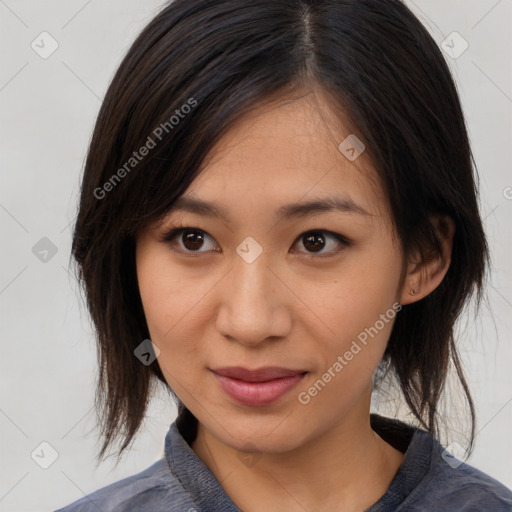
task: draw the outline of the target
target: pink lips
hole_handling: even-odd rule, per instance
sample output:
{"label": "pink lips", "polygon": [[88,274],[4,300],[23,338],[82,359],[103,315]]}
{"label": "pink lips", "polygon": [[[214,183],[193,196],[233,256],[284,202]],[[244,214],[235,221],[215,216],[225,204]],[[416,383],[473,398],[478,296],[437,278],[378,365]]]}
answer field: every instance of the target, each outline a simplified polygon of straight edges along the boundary
{"label": "pink lips", "polygon": [[276,367],[268,367],[257,370],[250,370],[239,367],[228,367],[226,368],[219,368],[212,370],[220,385],[227,394],[240,403],[251,406],[260,406],[267,405],[277,400],[286,393],[296,386],[304,376],[306,372],[302,370],[292,370]]}

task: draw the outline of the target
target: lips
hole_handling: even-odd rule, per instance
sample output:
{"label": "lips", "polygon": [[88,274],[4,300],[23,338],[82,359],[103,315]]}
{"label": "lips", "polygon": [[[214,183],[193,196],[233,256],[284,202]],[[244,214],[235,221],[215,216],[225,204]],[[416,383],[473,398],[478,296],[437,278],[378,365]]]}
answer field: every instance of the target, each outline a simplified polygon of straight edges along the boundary
{"label": "lips", "polygon": [[296,370],[277,367],[267,367],[255,370],[251,370],[240,367],[226,367],[224,368],[217,368],[212,371],[224,392],[239,403],[251,406],[259,406],[268,405],[276,401],[288,392],[299,383],[307,372],[303,370]]}
{"label": "lips", "polygon": [[277,367],[267,367],[256,370],[250,370],[240,367],[228,367],[224,368],[220,368],[212,370],[215,373],[222,376],[244,381],[249,382],[263,382],[286,377],[296,376],[306,372],[303,370],[293,370]]}

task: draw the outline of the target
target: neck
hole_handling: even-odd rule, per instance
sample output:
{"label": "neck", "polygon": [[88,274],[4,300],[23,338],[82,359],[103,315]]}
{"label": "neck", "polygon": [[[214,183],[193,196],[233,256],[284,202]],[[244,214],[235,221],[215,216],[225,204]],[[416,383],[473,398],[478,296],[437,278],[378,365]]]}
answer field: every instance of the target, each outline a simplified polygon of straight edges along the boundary
{"label": "neck", "polygon": [[282,453],[244,454],[228,446],[214,436],[199,422],[197,436],[191,448],[209,469],[235,504],[245,512],[261,512],[271,510],[285,510],[291,512],[306,510],[328,512],[342,509],[346,511],[361,511],[375,503],[385,493],[405,456],[381,439],[371,428],[368,411],[365,416],[355,415],[348,417],[328,431],[292,450]]}

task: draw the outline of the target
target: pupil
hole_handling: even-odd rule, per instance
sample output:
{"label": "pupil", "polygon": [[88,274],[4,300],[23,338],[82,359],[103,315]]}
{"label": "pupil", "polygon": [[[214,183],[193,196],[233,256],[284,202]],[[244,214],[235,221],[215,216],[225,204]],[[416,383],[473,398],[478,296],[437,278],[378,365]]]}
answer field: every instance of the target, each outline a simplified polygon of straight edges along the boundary
{"label": "pupil", "polygon": [[[318,234],[312,234],[305,238],[305,244],[304,242],[305,247],[309,249],[308,245],[310,242],[312,246],[313,252],[316,252],[322,249],[324,244],[322,236]],[[311,242],[313,240],[312,244]],[[320,242],[318,241],[321,240]]]}
{"label": "pupil", "polygon": [[200,248],[202,244],[203,240],[202,239],[202,235],[199,233],[190,231],[185,233],[184,234],[184,244],[187,248],[188,249],[192,250],[196,250]]}

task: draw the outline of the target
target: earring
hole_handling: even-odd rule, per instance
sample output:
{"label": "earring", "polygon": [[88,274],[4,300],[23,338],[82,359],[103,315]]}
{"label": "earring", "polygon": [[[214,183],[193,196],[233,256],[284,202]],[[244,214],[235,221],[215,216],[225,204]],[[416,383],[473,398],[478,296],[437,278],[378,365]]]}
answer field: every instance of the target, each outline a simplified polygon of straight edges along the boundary
{"label": "earring", "polygon": [[417,292],[413,289],[412,288],[409,292],[409,294],[414,296],[416,293]]}

